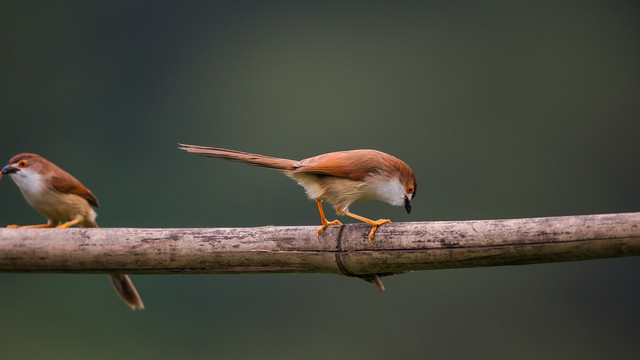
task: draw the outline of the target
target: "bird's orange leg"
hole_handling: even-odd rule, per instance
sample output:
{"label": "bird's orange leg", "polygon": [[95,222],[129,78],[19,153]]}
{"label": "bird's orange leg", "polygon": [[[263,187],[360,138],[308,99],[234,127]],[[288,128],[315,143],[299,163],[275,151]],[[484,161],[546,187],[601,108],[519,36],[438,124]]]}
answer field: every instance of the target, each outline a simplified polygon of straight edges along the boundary
{"label": "bird's orange leg", "polygon": [[328,222],[324,214],[321,202],[320,200],[316,200],[321,217],[322,224],[323,224],[317,231],[318,240],[321,241],[320,236],[322,232],[327,227],[330,225],[342,225],[341,221],[335,220],[331,222]]}
{"label": "bird's orange leg", "polygon": [[30,225],[23,226],[15,225],[8,225],[7,228],[50,228],[54,227],[54,226],[48,223],[48,224]]}
{"label": "bird's orange leg", "polygon": [[82,217],[80,216],[68,222],[56,226],[56,228],[67,228],[79,223],[82,219]]}
{"label": "bird's orange leg", "polygon": [[378,226],[383,225],[381,224],[392,222],[388,219],[380,219],[376,221],[366,218],[350,212],[348,211],[347,211],[343,214],[356,219],[362,221],[372,226],[372,228],[369,234],[369,239],[371,246],[375,246],[372,241],[373,238],[376,230],[377,230]]}

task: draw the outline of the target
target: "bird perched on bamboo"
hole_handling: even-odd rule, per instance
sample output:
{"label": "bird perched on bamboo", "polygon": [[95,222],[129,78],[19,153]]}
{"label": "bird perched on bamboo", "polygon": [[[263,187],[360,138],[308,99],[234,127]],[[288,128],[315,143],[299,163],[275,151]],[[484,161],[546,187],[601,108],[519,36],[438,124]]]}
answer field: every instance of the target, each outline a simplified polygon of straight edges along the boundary
{"label": "bird perched on bamboo", "polygon": [[412,200],[416,197],[417,185],[416,178],[412,169],[400,159],[380,151],[368,149],[332,152],[297,161],[220,148],[180,144],[180,149],[206,157],[227,159],[278,170],[294,180],[304,188],[308,197],[316,201],[321,216],[322,226],[317,230],[318,238],[326,227],[332,225],[343,225],[337,220],[330,222],[325,217],[321,202],[325,201],[331,204],[338,214],[345,215],[364,222],[372,226],[369,237],[372,246],[375,232],[379,226],[391,221],[387,219],[372,220],[348,211],[350,205],[357,201],[380,200],[395,206],[404,206],[408,214],[411,210]]}
{"label": "bird perched on bamboo", "polygon": [[[98,208],[98,201],[92,192],[74,177],[51,162],[38,155],[30,153],[22,153],[11,158],[8,164],[0,170],[0,175],[8,175],[12,178],[31,207],[43,215],[49,221],[45,224],[21,226],[9,224],[8,228],[67,228],[76,224],[81,227],[98,227],[94,207]],[[117,293],[129,307],[135,310],[144,308],[142,300],[128,275],[122,274],[109,274],[110,278]]]}

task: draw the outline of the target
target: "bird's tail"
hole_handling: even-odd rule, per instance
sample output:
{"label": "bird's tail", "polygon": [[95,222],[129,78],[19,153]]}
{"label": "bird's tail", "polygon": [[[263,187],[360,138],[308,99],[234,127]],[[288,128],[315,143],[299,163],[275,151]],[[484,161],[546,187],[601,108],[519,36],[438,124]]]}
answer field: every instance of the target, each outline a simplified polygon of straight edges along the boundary
{"label": "bird's tail", "polygon": [[[110,274],[109,277],[117,293],[126,304],[133,310],[140,310],[144,309],[144,304],[136,289],[128,275],[124,274]],[[82,227],[98,227],[96,220],[85,221]]]}
{"label": "bird's tail", "polygon": [[112,283],[115,289],[118,294],[127,305],[133,310],[140,310],[144,309],[144,305],[141,298],[138,293],[136,289],[128,275],[124,274],[110,274],[109,276]]}
{"label": "bird's tail", "polygon": [[286,159],[278,158],[256,154],[220,148],[192,145],[178,144],[180,145],[179,149],[192,153],[207,157],[227,159],[251,164],[263,167],[281,170],[294,170],[294,165],[297,161]]}

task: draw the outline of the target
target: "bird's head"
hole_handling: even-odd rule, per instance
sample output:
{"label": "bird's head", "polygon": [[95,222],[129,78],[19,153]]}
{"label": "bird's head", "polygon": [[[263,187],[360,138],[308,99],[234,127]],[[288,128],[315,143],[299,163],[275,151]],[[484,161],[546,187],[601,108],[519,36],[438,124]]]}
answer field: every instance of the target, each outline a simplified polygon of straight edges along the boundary
{"label": "bird's head", "polygon": [[365,199],[376,199],[384,201],[395,206],[404,206],[407,213],[410,213],[412,208],[412,202],[416,195],[417,187],[417,182],[412,170],[398,159],[398,163],[404,165],[399,169],[372,176],[366,181],[371,184],[375,195]]}
{"label": "bird's head", "polygon": [[0,170],[0,174],[5,175],[10,175],[12,178],[20,188],[28,188],[40,185],[43,177],[42,173],[44,165],[44,159],[38,155],[29,153],[23,153],[15,156],[10,159],[9,163]]}

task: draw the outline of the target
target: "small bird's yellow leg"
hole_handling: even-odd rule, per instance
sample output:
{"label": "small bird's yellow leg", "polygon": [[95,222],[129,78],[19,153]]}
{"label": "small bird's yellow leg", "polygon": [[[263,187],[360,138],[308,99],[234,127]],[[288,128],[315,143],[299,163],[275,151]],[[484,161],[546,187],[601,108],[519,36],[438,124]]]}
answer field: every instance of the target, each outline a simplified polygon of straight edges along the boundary
{"label": "small bird's yellow leg", "polygon": [[324,214],[321,202],[320,200],[316,200],[321,217],[322,224],[323,224],[317,231],[317,236],[319,241],[321,241],[320,236],[322,232],[327,227],[331,225],[342,225],[341,221],[335,220],[331,222],[328,222]]}
{"label": "small bird's yellow leg", "polygon": [[21,226],[17,225],[13,224],[15,225],[8,225],[7,228],[50,228],[54,226],[50,224],[29,225],[23,226]]}
{"label": "small bird's yellow leg", "polygon": [[76,217],[75,219],[65,223],[56,226],[56,228],[67,228],[72,226],[78,223],[82,220],[82,217]]}
{"label": "small bird's yellow leg", "polygon": [[373,238],[376,230],[377,230],[378,226],[383,225],[381,224],[392,222],[388,219],[380,219],[376,221],[363,217],[347,211],[343,214],[356,219],[362,221],[372,226],[372,228],[369,234],[369,239],[371,246],[375,246],[372,241]]}

